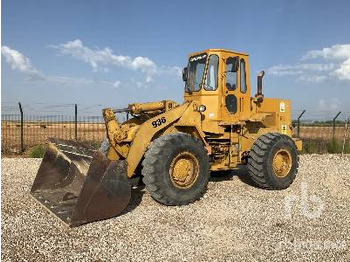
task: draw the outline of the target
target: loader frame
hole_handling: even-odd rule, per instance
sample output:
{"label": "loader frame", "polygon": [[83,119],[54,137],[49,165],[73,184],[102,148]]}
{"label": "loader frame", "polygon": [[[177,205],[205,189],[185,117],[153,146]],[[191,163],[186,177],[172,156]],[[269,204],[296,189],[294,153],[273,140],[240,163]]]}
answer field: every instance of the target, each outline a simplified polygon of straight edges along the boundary
{"label": "loader frame", "polygon": [[[166,205],[181,205],[191,203],[201,197],[206,190],[210,171],[231,170],[242,164],[247,164],[253,180],[263,188],[280,189],[288,187],[294,180],[298,166],[297,150],[302,150],[301,139],[292,138],[291,101],[286,99],[264,98],[262,91],[263,70],[258,76],[257,93],[252,98],[249,74],[248,54],[222,49],[209,49],[189,55],[188,68],[183,69],[183,79],[185,83],[184,101],[182,105],[170,100],[129,104],[127,108],[114,109],[110,108],[103,109],[102,113],[105,120],[108,150],[95,150],[75,142],[53,139],[40,167],[31,191],[32,196],[63,221],[71,227],[115,216],[121,213],[127,206],[131,197],[132,182],[141,178],[154,199]],[[116,114],[122,112],[130,114],[132,118],[122,123],[118,122]]]}

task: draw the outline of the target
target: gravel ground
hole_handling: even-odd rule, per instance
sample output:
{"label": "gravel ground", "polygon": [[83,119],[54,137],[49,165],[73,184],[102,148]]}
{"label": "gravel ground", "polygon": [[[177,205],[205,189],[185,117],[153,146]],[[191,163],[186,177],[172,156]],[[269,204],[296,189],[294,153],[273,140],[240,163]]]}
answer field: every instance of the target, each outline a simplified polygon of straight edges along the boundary
{"label": "gravel ground", "polygon": [[242,169],[226,176],[212,178],[206,195],[199,201],[191,205],[180,207],[166,207],[154,201],[143,188],[135,193],[127,213],[115,218],[70,229],[47,211],[30,197],[29,190],[40,164],[41,159],[2,159],[1,182],[2,186],[1,199],[1,258],[5,261],[189,261],[323,261],[350,261],[350,156],[341,157],[334,155],[302,155],[300,159],[300,168],[297,178],[291,187],[282,191],[269,191],[255,188],[246,177],[246,170]]}

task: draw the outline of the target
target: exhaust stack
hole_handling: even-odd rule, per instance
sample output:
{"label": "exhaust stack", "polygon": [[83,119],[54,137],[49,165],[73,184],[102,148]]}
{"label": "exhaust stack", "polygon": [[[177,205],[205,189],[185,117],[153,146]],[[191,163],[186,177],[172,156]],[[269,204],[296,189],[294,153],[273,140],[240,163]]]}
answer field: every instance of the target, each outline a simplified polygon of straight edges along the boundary
{"label": "exhaust stack", "polygon": [[258,74],[257,79],[257,94],[255,96],[258,102],[262,102],[264,97],[263,93],[262,92],[262,83],[263,77],[265,73],[266,72],[262,71]]}

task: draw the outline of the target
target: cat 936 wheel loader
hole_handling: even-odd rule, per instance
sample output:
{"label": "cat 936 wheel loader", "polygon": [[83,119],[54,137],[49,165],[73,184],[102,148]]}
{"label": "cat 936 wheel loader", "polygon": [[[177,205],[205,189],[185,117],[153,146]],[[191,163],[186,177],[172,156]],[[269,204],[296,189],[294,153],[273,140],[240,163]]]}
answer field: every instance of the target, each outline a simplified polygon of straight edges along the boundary
{"label": "cat 936 wheel loader", "polygon": [[[147,103],[134,103],[123,109],[106,108],[102,111],[106,127],[107,139],[99,151],[75,142],[51,139],[30,193],[48,209],[71,227],[116,216],[127,207],[131,196],[131,182],[137,178],[141,178],[147,189],[155,200],[166,205],[185,205],[198,199],[206,192],[210,171],[231,170],[240,165],[247,165],[251,178],[258,186],[268,189],[285,189],[294,181],[298,167],[298,152],[302,146],[301,141],[292,137],[291,109],[290,100],[265,98],[262,92],[263,70],[257,77],[257,92],[252,97],[247,54],[221,49],[210,49],[189,55],[187,67],[183,68],[184,92],[184,102],[180,104],[169,100]],[[118,123],[116,113],[126,112],[134,117],[122,123]]]}

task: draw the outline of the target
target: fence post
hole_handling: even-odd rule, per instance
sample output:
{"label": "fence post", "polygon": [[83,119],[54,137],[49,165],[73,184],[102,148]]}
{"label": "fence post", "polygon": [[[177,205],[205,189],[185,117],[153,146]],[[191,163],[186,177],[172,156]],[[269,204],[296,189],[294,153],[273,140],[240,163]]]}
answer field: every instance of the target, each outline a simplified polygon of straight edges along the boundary
{"label": "fence post", "polygon": [[343,158],[345,146],[347,138],[348,126],[349,121],[350,119],[348,118],[347,117],[345,124],[345,130],[343,142],[342,148],[342,152],[341,154]]}
{"label": "fence post", "polygon": [[302,112],[297,119],[297,135],[299,139],[300,137],[300,119],[306,111],[307,110],[303,110]]}
{"label": "fence post", "polygon": [[24,116],[22,107],[20,102],[18,102],[20,113],[20,153],[23,153],[24,151],[24,128],[23,130],[24,124]]}
{"label": "fence post", "polygon": [[78,139],[78,130],[77,127],[78,129],[77,120],[78,122],[77,115],[77,104],[75,104],[75,141],[79,140]]}
{"label": "fence post", "polygon": [[335,122],[338,117],[341,113],[341,111],[336,114],[336,115],[333,119],[333,141],[335,138]]}

